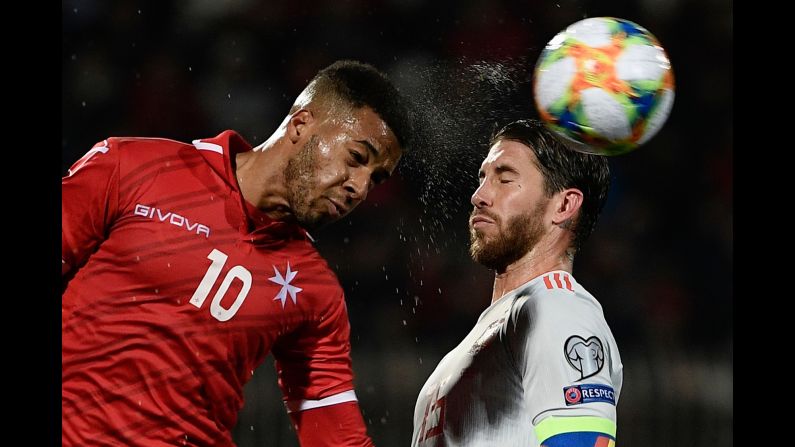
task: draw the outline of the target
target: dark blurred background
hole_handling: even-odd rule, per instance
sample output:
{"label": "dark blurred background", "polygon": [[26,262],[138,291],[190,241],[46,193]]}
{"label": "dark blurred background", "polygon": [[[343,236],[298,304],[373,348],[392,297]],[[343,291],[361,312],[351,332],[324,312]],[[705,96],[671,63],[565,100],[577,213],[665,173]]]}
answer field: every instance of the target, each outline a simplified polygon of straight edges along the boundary
{"label": "dark blurred background", "polygon": [[[636,152],[610,159],[613,187],[595,232],[575,261],[575,277],[600,301],[620,348],[626,377],[618,407],[618,441],[622,447],[731,446],[733,426],[732,145],[732,4],[730,0],[472,1],[453,2],[405,0],[310,2],[266,2],[250,0],[62,1],[62,173],[95,143],[109,136],[159,136],[188,141],[235,129],[256,146],[275,130],[295,98],[316,71],[341,58],[359,59],[382,68],[417,105],[427,126],[415,152],[406,156],[397,176],[380,188],[352,216],[315,234],[319,247],[347,291],[357,392],[372,438],[381,447],[410,445],[413,409],[419,390],[440,359],[463,338],[490,301],[493,274],[468,258],[466,220],[479,166],[492,128],[520,117],[536,117],[529,88],[531,69],[547,41],[568,25],[585,17],[612,16],[632,20],[650,30],[668,51],[676,78],[676,98],[670,118],[658,135]],[[246,403],[233,436],[240,446],[297,446],[277,388],[272,357],[268,357],[246,388]]]}

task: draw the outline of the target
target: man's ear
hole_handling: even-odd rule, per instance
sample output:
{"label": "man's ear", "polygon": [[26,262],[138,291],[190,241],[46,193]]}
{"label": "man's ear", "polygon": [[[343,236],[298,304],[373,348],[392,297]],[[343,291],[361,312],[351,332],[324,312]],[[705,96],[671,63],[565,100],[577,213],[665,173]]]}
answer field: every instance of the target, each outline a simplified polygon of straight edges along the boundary
{"label": "man's ear", "polygon": [[288,121],[287,126],[286,135],[292,143],[297,143],[307,131],[314,121],[314,116],[312,112],[304,108],[302,108],[292,113]]}
{"label": "man's ear", "polygon": [[569,188],[555,194],[555,208],[553,216],[553,223],[556,225],[561,225],[567,228],[574,222],[575,218],[583,203],[583,194],[579,189],[573,188]]}

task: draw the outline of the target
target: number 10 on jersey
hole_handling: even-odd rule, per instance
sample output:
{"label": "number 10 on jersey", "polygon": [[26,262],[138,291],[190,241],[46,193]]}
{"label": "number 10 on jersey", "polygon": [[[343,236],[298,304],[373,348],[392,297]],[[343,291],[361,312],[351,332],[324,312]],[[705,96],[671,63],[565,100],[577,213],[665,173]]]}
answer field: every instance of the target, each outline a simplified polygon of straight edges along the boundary
{"label": "number 10 on jersey", "polygon": [[[252,280],[251,272],[242,266],[236,265],[230,269],[223,279],[221,284],[213,298],[210,307],[210,312],[213,317],[220,321],[227,321],[233,317],[242,305],[251,288]],[[212,262],[189,302],[196,307],[200,309],[210,292],[210,291],[220,275],[222,269],[228,258],[226,254],[214,248],[213,251],[207,256]],[[228,290],[233,280],[239,279],[243,285],[235,300],[229,308],[225,308],[221,306],[221,301]]]}

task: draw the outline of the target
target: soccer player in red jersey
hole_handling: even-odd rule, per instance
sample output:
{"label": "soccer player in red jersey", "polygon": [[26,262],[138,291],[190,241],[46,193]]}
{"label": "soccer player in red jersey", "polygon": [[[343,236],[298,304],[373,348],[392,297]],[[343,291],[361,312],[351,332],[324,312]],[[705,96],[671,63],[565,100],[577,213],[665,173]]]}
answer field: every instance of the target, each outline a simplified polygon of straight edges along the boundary
{"label": "soccer player in red jersey", "polygon": [[243,400],[243,387],[268,353],[273,353],[283,398],[302,446],[372,446],[355,397],[350,353],[349,326],[344,293],[334,273],[314,248],[309,231],[342,218],[362,202],[374,186],[387,180],[410,142],[411,125],[405,100],[385,76],[370,65],[352,61],[340,61],[320,71],[297,98],[289,113],[268,140],[254,148],[233,130],[188,143],[156,138],[109,138],[97,144],[72,166],[62,183],[62,262],[65,287],[62,298],[62,442],[66,446],[115,445],[152,447],[182,445],[228,446]]}

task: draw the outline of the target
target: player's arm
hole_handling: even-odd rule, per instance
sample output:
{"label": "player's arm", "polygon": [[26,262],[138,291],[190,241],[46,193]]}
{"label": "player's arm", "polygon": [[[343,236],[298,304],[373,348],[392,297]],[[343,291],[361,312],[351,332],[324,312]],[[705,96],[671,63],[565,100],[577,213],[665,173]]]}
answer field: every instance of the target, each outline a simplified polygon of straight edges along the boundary
{"label": "player's arm", "polygon": [[71,275],[85,263],[87,259],[97,248],[106,236],[107,230],[115,218],[118,206],[119,158],[118,149],[111,146],[107,139],[96,145],[72,165],[67,176],[62,178],[62,276]]}
{"label": "player's arm", "polygon": [[366,433],[366,427],[353,390],[349,390],[317,401],[304,401],[299,403],[291,409],[291,402],[288,401],[288,410],[300,443],[303,447],[336,446],[355,446],[368,447],[374,445]]}
{"label": "player's arm", "polygon": [[330,293],[337,296],[328,302],[325,309],[317,311],[323,317],[300,329],[300,333],[284,335],[273,348],[279,380],[279,385],[285,398],[285,403],[302,447],[368,447],[373,445],[367,433],[353,387],[353,374],[350,353],[350,328],[342,290],[335,289]]}
{"label": "player's arm", "polygon": [[516,323],[509,336],[509,347],[522,377],[525,400],[533,416],[532,423],[538,441],[544,447],[614,447],[616,437],[616,403],[621,384],[620,359],[613,358],[608,339],[612,339],[599,311],[566,290],[550,290],[546,296],[524,302],[511,316]]}

